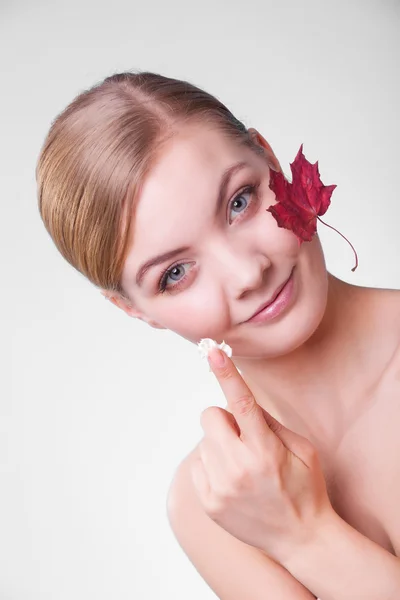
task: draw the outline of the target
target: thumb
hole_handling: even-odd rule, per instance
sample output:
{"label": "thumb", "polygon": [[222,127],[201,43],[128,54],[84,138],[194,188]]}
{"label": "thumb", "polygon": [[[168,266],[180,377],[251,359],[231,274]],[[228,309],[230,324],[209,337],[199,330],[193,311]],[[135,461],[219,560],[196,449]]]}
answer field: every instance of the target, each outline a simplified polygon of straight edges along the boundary
{"label": "thumb", "polygon": [[287,428],[273,417],[270,413],[263,409],[262,409],[264,417],[270,429],[281,441],[285,447],[302,461],[307,466],[311,466],[315,457],[316,449],[312,443],[306,438]]}

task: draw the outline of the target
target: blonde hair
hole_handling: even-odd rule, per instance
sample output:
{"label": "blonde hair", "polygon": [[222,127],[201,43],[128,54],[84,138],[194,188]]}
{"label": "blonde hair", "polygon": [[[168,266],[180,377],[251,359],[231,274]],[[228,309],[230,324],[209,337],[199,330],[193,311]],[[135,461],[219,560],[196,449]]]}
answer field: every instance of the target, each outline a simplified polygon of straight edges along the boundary
{"label": "blonde hair", "polygon": [[246,128],[217,98],[188,82],[149,72],[125,72],[115,74],[81,93],[53,120],[40,152],[36,169],[39,211],[45,226],[56,246],[65,259],[96,286],[120,294],[129,300],[121,284],[123,266],[130,246],[136,201],[141,185],[163,145],[174,133],[174,129],[189,122],[209,122],[224,134],[259,153],[264,152],[251,138]]}

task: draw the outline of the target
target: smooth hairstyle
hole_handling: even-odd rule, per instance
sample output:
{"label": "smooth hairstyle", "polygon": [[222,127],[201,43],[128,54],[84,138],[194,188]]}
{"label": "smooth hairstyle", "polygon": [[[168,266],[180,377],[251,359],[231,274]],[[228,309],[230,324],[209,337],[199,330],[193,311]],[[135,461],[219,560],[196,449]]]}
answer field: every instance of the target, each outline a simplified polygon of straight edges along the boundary
{"label": "smooth hairstyle", "polygon": [[245,126],[214,96],[186,81],[171,78],[152,72],[128,72],[113,74],[79,94],[53,121],[41,149],[36,168],[39,212],[46,228],[59,251],[70,264],[99,288],[118,293],[129,300],[121,284],[123,266],[131,244],[136,202],[142,184],[164,144],[187,123],[208,123],[225,135],[263,155],[263,149],[252,140]]}

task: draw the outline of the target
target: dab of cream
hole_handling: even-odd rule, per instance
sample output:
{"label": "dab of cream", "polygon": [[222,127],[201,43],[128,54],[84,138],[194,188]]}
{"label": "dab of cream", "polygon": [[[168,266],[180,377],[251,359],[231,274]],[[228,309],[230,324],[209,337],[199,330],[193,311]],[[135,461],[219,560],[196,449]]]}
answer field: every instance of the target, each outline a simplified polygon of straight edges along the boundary
{"label": "dab of cream", "polygon": [[232,350],[230,346],[223,341],[221,344],[217,344],[213,339],[209,338],[204,338],[198,343],[198,347],[200,354],[202,358],[208,358],[208,353],[212,347],[217,347],[224,351],[228,357],[232,357]]}

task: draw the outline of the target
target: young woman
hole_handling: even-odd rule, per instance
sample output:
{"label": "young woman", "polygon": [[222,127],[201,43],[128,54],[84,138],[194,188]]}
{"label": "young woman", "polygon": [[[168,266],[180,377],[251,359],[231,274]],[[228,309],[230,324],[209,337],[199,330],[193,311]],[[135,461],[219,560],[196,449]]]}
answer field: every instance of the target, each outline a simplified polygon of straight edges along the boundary
{"label": "young woman", "polygon": [[[272,172],[282,172],[278,159],[264,137],[254,128],[246,129],[219,100],[191,84],[152,73],[116,73],[75,98],[54,121],[44,143],[37,165],[39,208],[46,227],[63,256],[119,308],[157,328],[167,328],[196,344],[204,337],[229,344],[234,352],[223,368],[213,368],[227,398],[227,410],[212,406],[202,413],[203,439],[178,467],[168,495],[168,515],[173,530],[184,551],[216,594],[225,600],[293,599],[378,600],[400,597],[400,489],[398,478],[400,449],[400,291],[350,285],[327,272],[318,234],[302,244],[291,230],[280,227],[268,208],[278,201],[269,184]],[[280,295],[263,318],[252,316]]]}

